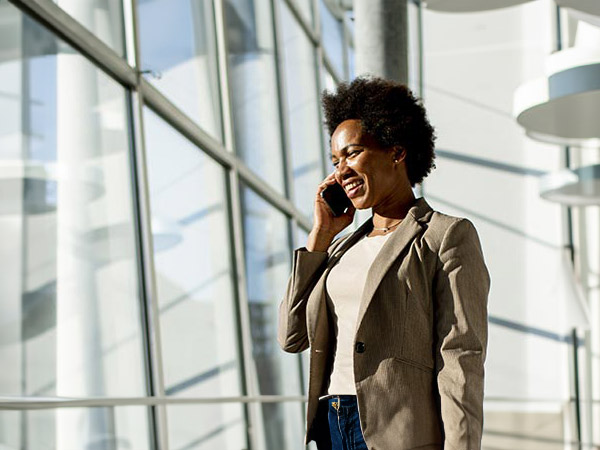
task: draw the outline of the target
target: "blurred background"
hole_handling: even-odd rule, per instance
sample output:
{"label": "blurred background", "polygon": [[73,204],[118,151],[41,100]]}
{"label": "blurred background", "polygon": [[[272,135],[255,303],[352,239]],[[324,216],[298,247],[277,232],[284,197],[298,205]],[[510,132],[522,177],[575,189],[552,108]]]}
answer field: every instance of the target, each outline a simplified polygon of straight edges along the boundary
{"label": "blurred background", "polygon": [[[352,0],[0,0],[0,450],[27,449],[295,450],[303,448],[307,357],[282,353],[276,344],[277,307],[289,273],[293,248],[303,246],[311,225],[315,185],[332,170],[319,102],[320,92],[357,75],[357,43],[362,42]],[[404,8],[407,83],[424,102],[437,133],[437,168],[417,190],[437,210],[470,218],[478,228],[492,279],[483,449],[600,449],[600,1],[587,0],[408,0]]]}

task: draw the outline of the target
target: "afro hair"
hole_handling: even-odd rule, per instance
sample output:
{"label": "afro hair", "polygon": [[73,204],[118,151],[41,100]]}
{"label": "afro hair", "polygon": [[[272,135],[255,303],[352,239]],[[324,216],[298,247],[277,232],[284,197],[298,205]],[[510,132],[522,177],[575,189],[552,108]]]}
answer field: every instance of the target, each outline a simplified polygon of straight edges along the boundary
{"label": "afro hair", "polygon": [[434,161],[435,133],[427,118],[425,109],[420,102],[405,85],[376,77],[359,77],[348,83],[346,82],[339,84],[335,92],[324,91],[322,99],[326,126],[331,137],[338,125],[346,120],[357,119],[361,121],[363,131],[374,137],[381,147],[386,148],[398,146],[406,150],[405,162],[409,181],[413,187],[421,182],[435,167]]}

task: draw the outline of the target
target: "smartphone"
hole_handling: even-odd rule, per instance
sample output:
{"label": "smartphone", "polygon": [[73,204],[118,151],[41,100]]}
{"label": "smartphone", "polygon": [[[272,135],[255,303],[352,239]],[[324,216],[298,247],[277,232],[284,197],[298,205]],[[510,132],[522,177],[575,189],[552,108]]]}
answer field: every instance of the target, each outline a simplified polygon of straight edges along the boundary
{"label": "smartphone", "polygon": [[335,217],[341,216],[352,204],[350,200],[347,196],[343,188],[340,184],[336,182],[335,184],[332,184],[325,188],[320,194],[327,204]]}

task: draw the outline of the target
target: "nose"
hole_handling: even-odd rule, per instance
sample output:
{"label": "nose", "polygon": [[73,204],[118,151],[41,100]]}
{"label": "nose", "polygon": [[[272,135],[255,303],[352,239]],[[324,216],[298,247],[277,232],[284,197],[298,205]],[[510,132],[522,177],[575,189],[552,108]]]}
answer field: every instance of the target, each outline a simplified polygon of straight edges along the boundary
{"label": "nose", "polygon": [[348,176],[351,171],[351,169],[347,166],[346,159],[345,157],[341,157],[339,160],[335,171],[336,181],[341,184],[341,181]]}

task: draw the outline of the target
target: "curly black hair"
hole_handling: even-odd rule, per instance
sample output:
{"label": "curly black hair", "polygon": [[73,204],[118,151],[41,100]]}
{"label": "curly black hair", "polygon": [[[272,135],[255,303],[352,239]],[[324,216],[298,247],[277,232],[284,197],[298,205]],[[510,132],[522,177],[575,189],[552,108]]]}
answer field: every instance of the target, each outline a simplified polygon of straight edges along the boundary
{"label": "curly black hair", "polygon": [[347,119],[357,119],[361,121],[363,131],[373,136],[381,147],[385,148],[399,146],[406,150],[405,160],[409,181],[413,187],[424,179],[435,167],[434,161],[435,155],[434,151],[435,133],[427,118],[425,109],[420,102],[405,85],[376,77],[359,77],[348,83],[346,82],[339,84],[335,92],[324,91],[322,98],[326,126],[331,137],[338,125]]}

